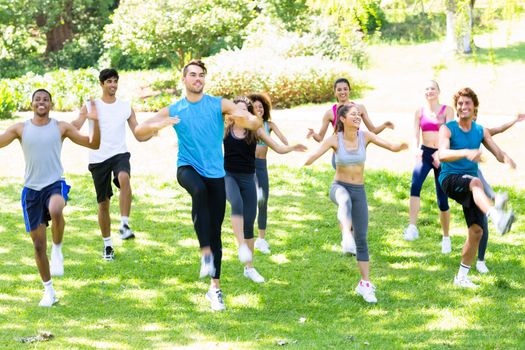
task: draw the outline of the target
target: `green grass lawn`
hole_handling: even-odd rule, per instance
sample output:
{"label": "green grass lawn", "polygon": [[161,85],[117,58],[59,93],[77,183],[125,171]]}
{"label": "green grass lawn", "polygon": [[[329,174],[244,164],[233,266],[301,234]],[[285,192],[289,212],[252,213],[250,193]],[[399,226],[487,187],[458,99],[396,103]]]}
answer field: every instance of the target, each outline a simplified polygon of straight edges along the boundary
{"label": "green grass lawn", "polygon": [[[68,181],[73,185],[70,201],[65,213],[67,222],[64,243],[65,277],[53,279],[60,302],[50,309],[37,307],[43,289],[34,262],[31,240],[24,230],[19,201],[20,179],[3,178],[0,184],[1,217],[0,226],[0,348],[104,348],[127,349],[191,347],[197,349],[211,348],[254,349],[278,348],[303,349],[393,349],[510,349],[525,348],[525,288],[523,246],[525,239],[523,220],[518,221],[509,235],[501,237],[494,233],[490,236],[487,263],[492,272],[483,277],[473,270],[470,277],[481,286],[475,291],[456,289],[451,283],[457,271],[466,230],[460,206],[452,204],[452,254],[440,254],[440,230],[431,179],[427,180],[423,193],[419,241],[404,242],[402,232],[408,220],[409,177],[371,171],[367,172],[367,191],[370,210],[369,241],[371,257],[371,279],[377,287],[378,305],[368,305],[353,292],[359,277],[354,258],[340,254],[340,234],[334,208],[327,196],[334,171],[326,167],[304,169],[270,167],[270,201],[268,234],[272,255],[255,254],[255,265],[268,282],[257,285],[243,277],[227,213],[223,231],[224,252],[222,284],[227,310],[221,313],[212,313],[204,297],[209,281],[198,279],[199,265],[198,245],[191,223],[189,197],[174,179],[167,182],[154,177],[133,177],[134,199],[131,223],[138,237],[132,242],[121,242],[115,233],[116,261],[108,262],[101,260],[102,241],[98,231],[94,190],[89,176],[71,176]],[[47,343],[21,344],[17,338],[34,335],[48,330],[56,337]],[[507,189],[510,193],[512,204],[518,215],[524,212],[523,192]],[[116,200],[112,207],[113,233],[119,228]]]}

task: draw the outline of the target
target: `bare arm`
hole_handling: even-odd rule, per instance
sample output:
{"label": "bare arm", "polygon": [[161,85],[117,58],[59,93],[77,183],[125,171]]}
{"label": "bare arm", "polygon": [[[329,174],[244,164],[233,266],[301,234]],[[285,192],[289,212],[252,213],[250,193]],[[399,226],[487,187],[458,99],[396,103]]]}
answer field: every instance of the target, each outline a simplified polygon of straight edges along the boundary
{"label": "bare arm", "polygon": [[98,116],[96,106],[92,98],[90,102],[91,106],[91,111],[86,114],[86,117],[94,122],[94,131],[92,139],[87,135],[80,134],[77,128],[72,124],[64,122],[59,122],[60,127],[62,131],[63,138],[68,138],[75,143],[79,145],[93,149],[98,149],[100,145],[100,130],[98,120]]}
{"label": "bare arm", "polygon": [[322,124],[320,129],[318,133],[315,133],[313,129],[311,128],[307,129],[309,130],[306,137],[308,138],[313,137],[314,141],[320,142],[323,140],[326,133],[329,125],[332,123],[333,113],[332,109],[328,109],[325,113],[322,120]]}
{"label": "bare arm", "polygon": [[222,99],[221,103],[222,105],[222,111],[228,119],[234,120],[235,124],[240,127],[251,130],[256,130],[262,126],[262,119],[257,117],[253,115],[247,111],[239,109],[233,102],[227,99]]}
{"label": "bare arm", "polygon": [[135,131],[138,125],[135,112],[134,111],[132,107],[131,109],[131,113],[129,118],[128,119],[128,125],[133,134],[137,140],[137,141],[142,142],[147,141],[157,134],[156,133],[152,133],[149,135],[140,137],[136,135]]}
{"label": "bare arm", "polygon": [[270,125],[270,129],[274,131],[277,136],[281,141],[284,145],[288,145],[288,141],[286,137],[284,136],[275,123],[271,122],[268,124]]}
{"label": "bare arm", "polygon": [[24,124],[22,123],[17,123],[7,128],[5,132],[0,134],[0,148],[4,147],[8,145],[13,141],[16,139],[21,139]]}
{"label": "bare arm", "polygon": [[422,153],[420,149],[420,111],[416,109],[413,127],[414,132],[413,149],[413,153],[418,156]]}
{"label": "bare arm", "polygon": [[517,168],[515,163],[506,153],[502,151],[492,138],[489,131],[485,128],[484,131],[484,136],[483,143],[486,148],[494,155],[499,162],[509,164],[509,166],[513,169]]}
{"label": "bare arm", "polygon": [[285,154],[294,151],[303,152],[307,149],[304,145],[300,144],[292,145],[288,145],[284,146],[279,144],[276,142],[268,135],[266,133],[261,127],[257,131],[257,136],[262,140],[272,149],[276,152],[280,154]]}
{"label": "bare arm", "polygon": [[448,106],[446,106],[445,111],[445,121],[448,122],[454,120],[454,111],[452,107]]}
{"label": "bare arm", "polygon": [[309,156],[304,165],[305,166],[311,165],[311,164],[325,153],[331,148],[336,149],[337,147],[337,135],[332,135],[332,136],[325,140],[320,146],[316,152]]}
{"label": "bare arm", "polygon": [[361,113],[361,116],[364,123],[368,130],[376,134],[380,134],[383,130],[387,128],[394,129],[394,125],[392,122],[388,121],[382,124],[378,127],[374,126],[372,122],[364,105],[360,104],[357,104],[358,107]]}
{"label": "bare arm", "polygon": [[365,132],[364,137],[367,144],[370,142],[378,146],[389,150],[393,152],[397,152],[408,149],[408,144],[404,142],[400,143],[392,143],[388,141],[381,138],[374,133],[372,132]]}
{"label": "bare arm", "polygon": [[157,114],[138,125],[134,128],[133,133],[137,140],[146,140],[152,137],[156,133],[160,130],[167,126],[171,126],[176,124],[181,121],[177,116],[170,118],[169,111],[167,107],[160,110]]}
{"label": "bare arm", "polygon": [[503,132],[507,130],[513,126],[518,122],[525,120],[525,114],[518,114],[516,118],[513,120],[497,127],[492,128],[488,128],[488,131],[491,136],[493,136]]}
{"label": "bare arm", "polygon": [[468,149],[450,150],[450,139],[451,135],[450,130],[445,124],[439,129],[439,150],[438,148],[439,158],[440,162],[452,162],[464,158],[468,159],[475,162],[480,162],[481,152],[479,149]]}
{"label": "bare arm", "polygon": [[82,127],[84,123],[87,118],[87,109],[85,103],[81,108],[78,116],[75,120],[70,123],[78,130],[80,130]]}

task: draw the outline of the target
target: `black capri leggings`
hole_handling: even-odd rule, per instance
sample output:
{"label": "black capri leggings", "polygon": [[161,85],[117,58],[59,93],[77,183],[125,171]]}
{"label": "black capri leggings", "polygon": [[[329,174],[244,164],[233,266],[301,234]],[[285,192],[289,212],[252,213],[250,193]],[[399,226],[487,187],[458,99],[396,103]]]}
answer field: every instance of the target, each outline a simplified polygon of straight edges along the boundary
{"label": "black capri leggings", "polygon": [[239,216],[243,217],[243,221],[244,239],[254,239],[254,223],[257,211],[257,197],[255,181],[255,174],[251,174],[233,173],[227,172],[225,177],[226,193],[227,200],[229,201],[232,209],[232,216]]}
{"label": "black capri leggings", "polygon": [[201,176],[192,166],[182,166],[177,169],[177,179],[179,183],[192,196],[192,218],[194,226],[199,242],[201,248],[209,246],[214,256],[214,263],[216,270],[214,279],[219,279],[221,270],[222,252],[221,229],[225,213],[226,198],[224,178],[209,178]]}

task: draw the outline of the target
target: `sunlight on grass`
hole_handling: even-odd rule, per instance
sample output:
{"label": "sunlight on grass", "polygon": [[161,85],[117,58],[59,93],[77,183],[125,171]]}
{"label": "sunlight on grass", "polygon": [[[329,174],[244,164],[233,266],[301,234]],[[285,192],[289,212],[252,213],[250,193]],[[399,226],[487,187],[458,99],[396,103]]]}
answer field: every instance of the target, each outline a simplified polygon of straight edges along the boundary
{"label": "sunlight on grass", "polygon": [[64,339],[64,341],[73,345],[83,345],[89,347],[103,349],[132,349],[134,348],[122,343],[106,341],[100,341],[92,340],[87,338],[71,337],[66,338],[68,339]]}
{"label": "sunlight on grass", "polygon": [[375,200],[380,200],[382,203],[387,204],[396,204],[399,202],[399,198],[395,198],[395,193],[394,193],[387,188],[388,189],[378,189],[371,195],[373,196]]}
{"label": "sunlight on grass", "polygon": [[26,303],[31,301],[30,298],[20,296],[16,296],[4,294],[0,294],[0,300],[3,301],[9,301],[14,302],[12,301],[21,302],[26,302]]}
{"label": "sunlight on grass", "polygon": [[245,293],[247,294],[242,294],[234,296],[229,298],[229,302],[233,305],[240,308],[252,308],[257,309],[261,307],[260,303],[260,299],[258,295],[253,294],[249,294]]}
{"label": "sunlight on grass", "polygon": [[285,254],[273,254],[270,256],[270,260],[275,263],[280,265],[289,263],[290,261],[286,256]]}
{"label": "sunlight on grass", "polygon": [[199,247],[199,243],[197,239],[198,238],[188,238],[184,239],[178,240],[178,245],[184,247]]}
{"label": "sunlight on grass", "polygon": [[443,309],[445,310],[440,310],[435,320],[428,323],[425,327],[426,329],[435,330],[451,330],[470,329],[474,329],[477,327],[464,316],[456,315],[455,312],[449,309]]}
{"label": "sunlight on grass", "polygon": [[137,301],[145,306],[150,307],[154,305],[156,301],[160,296],[159,290],[131,289],[126,289],[120,293],[119,297]]}
{"label": "sunlight on grass", "polygon": [[7,248],[1,247],[0,248],[0,254],[6,254],[10,252],[11,250]]}
{"label": "sunlight on grass", "polygon": [[158,323],[154,323],[150,324],[146,324],[142,326],[142,330],[148,332],[150,332],[163,331],[167,329],[167,327]]}

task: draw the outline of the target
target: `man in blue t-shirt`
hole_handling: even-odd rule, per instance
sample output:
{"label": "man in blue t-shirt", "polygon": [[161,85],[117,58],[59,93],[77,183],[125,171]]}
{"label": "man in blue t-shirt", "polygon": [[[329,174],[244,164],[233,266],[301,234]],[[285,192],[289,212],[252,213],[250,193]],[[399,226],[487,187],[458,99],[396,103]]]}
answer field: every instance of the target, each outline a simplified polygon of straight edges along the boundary
{"label": "man in blue t-shirt", "polygon": [[182,80],[186,91],[186,96],[169,106],[162,109],[153,117],[141,124],[134,130],[137,137],[151,134],[167,126],[173,126],[178,136],[177,179],[180,185],[185,188],[192,198],[192,218],[202,253],[200,277],[211,276],[211,286],[206,295],[213,310],[224,310],[225,308],[219,283],[222,255],[221,228],[225,212],[226,199],[224,179],[225,174],[222,144],[224,129],[224,116],[234,120],[238,126],[256,131],[263,123],[260,119],[246,111],[240,109],[230,100],[205,94],[203,92],[207,70],[203,62],[199,60],[192,60],[184,67]]}
{"label": "man in blue t-shirt", "polygon": [[514,220],[513,210],[506,210],[506,200],[500,202],[495,205],[487,196],[484,191],[483,184],[477,176],[481,152],[480,148],[481,142],[500,162],[509,164],[514,169],[516,165],[513,160],[497,146],[486,129],[476,123],[473,119],[479,104],[477,96],[470,88],[463,88],[456,93],[453,98],[458,120],[450,121],[440,128],[439,135],[439,156],[441,163],[441,170],[439,181],[445,193],[462,205],[465,219],[468,227],[468,235],[463,249],[461,262],[458,274],[454,279],[454,285],[466,288],[477,288],[475,284],[471,282],[467,275],[471,265],[475,258],[481,236],[484,217],[485,214],[491,219],[499,233],[504,234],[509,231]]}

